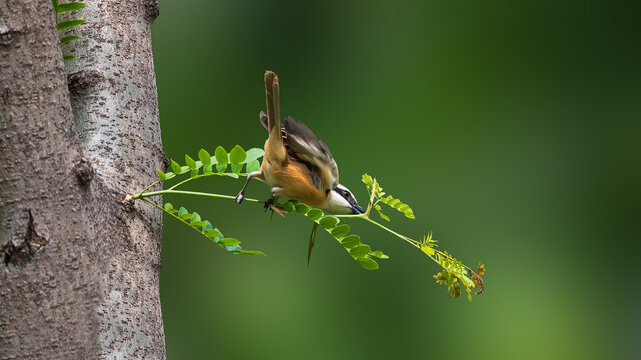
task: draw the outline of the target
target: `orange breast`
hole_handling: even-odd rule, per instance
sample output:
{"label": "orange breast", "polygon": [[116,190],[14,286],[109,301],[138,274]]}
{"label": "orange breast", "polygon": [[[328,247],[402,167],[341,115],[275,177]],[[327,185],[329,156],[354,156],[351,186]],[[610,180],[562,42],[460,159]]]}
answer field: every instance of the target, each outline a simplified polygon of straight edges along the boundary
{"label": "orange breast", "polygon": [[290,200],[297,200],[313,207],[322,207],[326,201],[326,196],[324,192],[319,190],[314,186],[307,169],[304,164],[294,161],[290,158],[285,164],[276,164],[265,160],[262,165],[261,170],[265,178],[265,181],[270,188],[281,188],[274,194]]}

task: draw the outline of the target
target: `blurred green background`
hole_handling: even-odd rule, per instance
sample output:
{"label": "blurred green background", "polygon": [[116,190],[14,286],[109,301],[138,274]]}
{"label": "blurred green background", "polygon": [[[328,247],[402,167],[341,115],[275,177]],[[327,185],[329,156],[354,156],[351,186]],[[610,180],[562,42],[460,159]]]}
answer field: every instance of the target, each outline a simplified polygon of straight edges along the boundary
{"label": "blurred green background", "polygon": [[[185,152],[195,156],[200,148],[262,147],[267,134],[258,121],[258,112],[265,107],[263,73],[268,68],[280,76],[282,112],[305,122],[329,145],[340,167],[342,181],[365,204],[366,191],[359,178],[365,172],[376,176],[387,191],[411,205],[418,219],[412,221],[392,212],[392,227],[417,239],[431,230],[441,246],[469,265],[486,263],[486,291],[469,304],[464,296],[453,300],[432,277],[439,268],[414,248],[365,223],[352,226],[369,244],[389,255],[378,271],[364,271],[328,235],[319,235],[309,268],[305,265],[310,222],[296,215],[271,220],[256,204],[185,197],[166,197],[176,206],[184,206],[210,220],[228,236],[240,239],[246,249],[263,250],[269,257],[232,256],[172,219],[164,221],[161,290],[168,359],[382,359],[386,358],[573,359],[639,358],[640,346],[639,270],[641,87],[638,7],[612,2],[543,2],[349,1],[160,1],[161,14],[154,24],[154,51],[165,154],[182,162]],[[209,177],[193,188],[235,195],[243,181]],[[265,199],[270,195],[264,183],[251,183],[247,196]]]}

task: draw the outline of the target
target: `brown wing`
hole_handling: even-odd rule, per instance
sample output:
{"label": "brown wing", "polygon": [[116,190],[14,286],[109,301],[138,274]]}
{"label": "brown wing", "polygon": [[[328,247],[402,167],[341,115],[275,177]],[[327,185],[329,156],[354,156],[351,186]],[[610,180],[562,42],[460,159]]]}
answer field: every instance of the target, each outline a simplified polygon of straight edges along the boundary
{"label": "brown wing", "polygon": [[287,151],[289,157],[292,157],[305,164],[308,168],[313,181],[316,188],[322,191],[334,189],[338,184],[339,174],[337,166],[330,151],[325,143],[317,138],[311,130],[304,124],[295,120],[288,116],[283,123],[283,138]]}

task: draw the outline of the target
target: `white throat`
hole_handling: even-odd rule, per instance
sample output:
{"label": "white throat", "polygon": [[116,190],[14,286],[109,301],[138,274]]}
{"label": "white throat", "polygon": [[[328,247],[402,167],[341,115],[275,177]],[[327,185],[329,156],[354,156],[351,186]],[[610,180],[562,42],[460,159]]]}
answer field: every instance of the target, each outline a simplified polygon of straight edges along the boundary
{"label": "white throat", "polygon": [[349,202],[338,193],[332,189],[329,194],[326,208],[324,210],[330,213],[337,214],[351,214],[352,212],[351,206]]}

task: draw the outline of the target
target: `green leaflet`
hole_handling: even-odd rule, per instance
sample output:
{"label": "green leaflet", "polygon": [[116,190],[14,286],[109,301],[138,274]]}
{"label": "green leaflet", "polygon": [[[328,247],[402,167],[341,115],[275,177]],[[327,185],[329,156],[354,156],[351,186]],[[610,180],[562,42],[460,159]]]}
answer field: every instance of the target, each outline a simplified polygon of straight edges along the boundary
{"label": "green leaflet", "polygon": [[379,268],[379,264],[375,261],[372,259],[368,257],[362,257],[357,259],[357,261],[364,269],[369,270],[376,270]]}
{"label": "green leaflet", "polygon": [[250,149],[246,152],[247,156],[245,162],[249,162],[255,160],[256,160],[264,156],[264,150],[259,148],[253,148],[251,149]]}
{"label": "green leaflet", "polygon": [[369,254],[371,255],[381,259],[387,259],[390,257],[382,253],[382,251],[375,251]]}
{"label": "green leaflet", "polygon": [[330,229],[336,226],[340,221],[337,217],[327,215],[319,219],[318,220],[319,225],[325,229]]}
{"label": "green leaflet", "polygon": [[165,181],[167,178],[166,174],[159,170],[157,170],[157,174],[158,174],[160,180]]}
{"label": "green leaflet", "polygon": [[187,165],[190,169],[197,169],[197,167],[196,163],[189,155],[185,154],[185,161]]}
{"label": "green leaflet", "polygon": [[215,150],[215,155],[217,163],[218,164],[227,164],[229,159],[227,151],[221,146],[218,146]]}
{"label": "green leaflet", "polygon": [[227,246],[231,246],[240,244],[241,242],[236,239],[232,238],[225,238],[218,241],[219,246],[220,245]]}
{"label": "green leaflet", "polygon": [[231,171],[236,174],[241,173],[243,166],[243,164],[236,164],[232,163],[231,166]]}
{"label": "green leaflet", "polygon": [[172,159],[171,161],[170,159],[170,164],[172,169],[175,174],[180,174],[181,172],[181,167],[177,162]]}
{"label": "green leaflet", "polygon": [[350,226],[346,224],[344,224],[338,226],[331,230],[331,235],[338,239],[344,237],[350,230]]}
{"label": "green leaflet", "polygon": [[258,171],[260,168],[260,162],[257,160],[255,159],[248,162],[247,163],[246,168],[246,172],[249,173],[256,171]]}
{"label": "green leaflet", "polygon": [[321,210],[317,209],[311,209],[311,210],[307,212],[306,216],[312,220],[316,222],[316,220],[318,220],[323,216],[323,212]]}
{"label": "green leaflet", "polygon": [[57,22],[57,29],[61,30],[68,29],[75,27],[82,24],[86,22],[85,20],[73,20],[69,21]]}
{"label": "green leaflet", "polygon": [[230,152],[229,157],[230,162],[233,164],[243,164],[247,158],[247,154],[240,145],[236,145]]}
{"label": "green leaflet", "polygon": [[211,165],[211,157],[209,153],[204,149],[200,149],[199,153],[198,154],[199,159],[203,165]]}
{"label": "green leaflet", "polygon": [[301,203],[300,203],[295,206],[297,212],[302,215],[306,215],[311,209],[308,205]]}
{"label": "green leaflet", "polygon": [[360,236],[352,234],[347,236],[343,238],[340,242],[343,246],[349,249],[353,248],[360,244],[361,243]]}
{"label": "green leaflet", "polygon": [[55,0],[54,9],[56,13],[60,13],[78,10],[83,8],[85,7],[85,3],[75,2],[76,3],[57,4],[57,0],[56,2]]}
{"label": "green leaflet", "polygon": [[355,258],[363,257],[369,254],[371,250],[370,246],[368,245],[362,244],[355,247],[350,250],[350,254]]}
{"label": "green leaflet", "polygon": [[236,254],[251,255],[260,255],[267,256],[263,252],[257,251],[235,250],[231,251],[232,252]]}
{"label": "green leaflet", "polygon": [[73,40],[80,39],[82,38],[79,36],[64,36],[66,37],[62,37],[60,41],[60,44],[64,44],[69,42]]}

